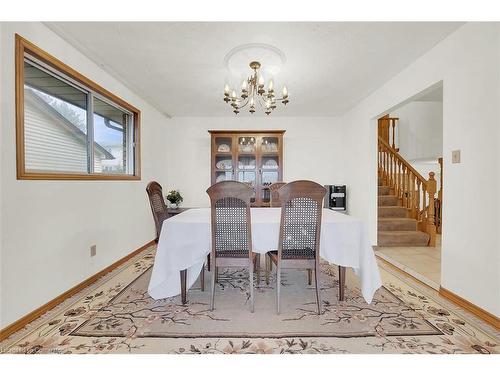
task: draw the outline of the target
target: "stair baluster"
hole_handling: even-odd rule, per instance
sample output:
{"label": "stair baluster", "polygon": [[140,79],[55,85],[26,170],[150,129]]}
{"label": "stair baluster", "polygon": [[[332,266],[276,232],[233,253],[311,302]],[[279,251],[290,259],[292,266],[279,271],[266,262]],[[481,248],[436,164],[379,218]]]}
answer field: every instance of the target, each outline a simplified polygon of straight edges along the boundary
{"label": "stair baluster", "polygon": [[421,181],[418,179],[416,179],[416,188],[417,192],[416,197],[416,209],[417,207],[416,213],[416,217],[414,217],[418,220],[420,220],[421,213],[420,215],[421,209],[420,203],[421,189]]}
{"label": "stair baluster", "polygon": [[429,246],[436,246],[436,228],[435,221],[434,198],[436,193],[437,185],[435,178],[434,180],[435,173],[430,171],[429,176],[428,185],[429,203],[428,210],[427,225],[426,232],[430,234],[430,241]]}

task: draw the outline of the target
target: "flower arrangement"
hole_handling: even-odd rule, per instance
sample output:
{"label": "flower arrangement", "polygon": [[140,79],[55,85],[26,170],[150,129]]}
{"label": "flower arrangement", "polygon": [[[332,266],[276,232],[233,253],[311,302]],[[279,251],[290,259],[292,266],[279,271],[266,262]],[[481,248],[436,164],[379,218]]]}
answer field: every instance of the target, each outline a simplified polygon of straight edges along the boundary
{"label": "flower arrangement", "polygon": [[174,208],[178,206],[183,201],[183,197],[181,195],[179,191],[175,190],[171,190],[166,197],[166,198],[171,204]]}

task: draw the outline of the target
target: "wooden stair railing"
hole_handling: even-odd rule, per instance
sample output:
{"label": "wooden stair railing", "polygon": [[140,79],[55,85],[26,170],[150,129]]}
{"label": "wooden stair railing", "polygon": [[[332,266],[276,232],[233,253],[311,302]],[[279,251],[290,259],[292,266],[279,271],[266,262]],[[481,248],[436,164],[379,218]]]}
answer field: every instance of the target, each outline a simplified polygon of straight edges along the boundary
{"label": "wooden stair railing", "polygon": [[[394,150],[399,151],[399,148],[396,147],[396,126],[400,118],[394,117],[390,117],[388,114],[378,119],[378,134],[387,144],[391,145]],[[392,144],[390,143],[392,139]]]}
{"label": "wooden stair railing", "polygon": [[417,220],[419,230],[428,233],[430,237],[429,246],[436,246],[436,229],[435,208],[434,201],[436,193],[436,181],[434,178],[434,172],[429,172],[429,179],[427,180],[422,176],[390,145],[384,139],[378,136],[378,165],[379,177],[383,180],[384,184],[392,189],[402,205],[409,210],[409,216]]}

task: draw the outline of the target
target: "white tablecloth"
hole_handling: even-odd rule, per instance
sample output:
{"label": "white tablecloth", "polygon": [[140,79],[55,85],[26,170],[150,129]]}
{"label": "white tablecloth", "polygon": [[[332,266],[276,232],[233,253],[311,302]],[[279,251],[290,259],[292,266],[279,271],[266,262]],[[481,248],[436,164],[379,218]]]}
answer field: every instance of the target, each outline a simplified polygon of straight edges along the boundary
{"label": "white tablecloth", "polygon": [[[149,295],[155,299],[166,298],[180,294],[180,270],[187,269],[187,288],[191,287],[197,279],[204,261],[211,248],[211,237],[210,208],[200,208],[185,211],[164,221],[158,244],[156,256],[148,289]],[[353,268],[360,281],[362,294],[365,300],[370,303],[376,290],[382,285],[378,268],[372,248],[369,243],[365,225],[358,219],[324,208],[322,218],[320,249],[320,257],[334,264]],[[265,253],[278,247],[281,208],[251,208],[253,252]]]}

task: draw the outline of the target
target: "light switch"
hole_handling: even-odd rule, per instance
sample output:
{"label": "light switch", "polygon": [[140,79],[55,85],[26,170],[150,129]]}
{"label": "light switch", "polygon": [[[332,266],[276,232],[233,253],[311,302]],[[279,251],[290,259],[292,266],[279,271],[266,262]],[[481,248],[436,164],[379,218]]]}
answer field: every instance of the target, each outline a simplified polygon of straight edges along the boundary
{"label": "light switch", "polygon": [[453,151],[452,152],[452,163],[460,163],[460,150],[455,150]]}

